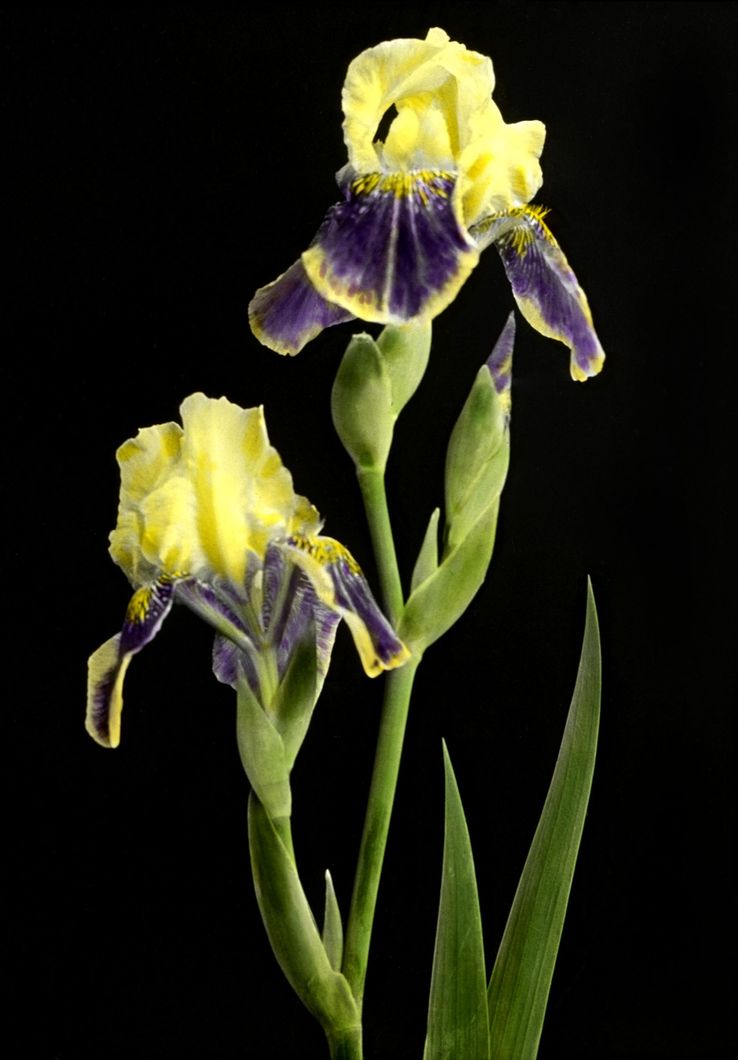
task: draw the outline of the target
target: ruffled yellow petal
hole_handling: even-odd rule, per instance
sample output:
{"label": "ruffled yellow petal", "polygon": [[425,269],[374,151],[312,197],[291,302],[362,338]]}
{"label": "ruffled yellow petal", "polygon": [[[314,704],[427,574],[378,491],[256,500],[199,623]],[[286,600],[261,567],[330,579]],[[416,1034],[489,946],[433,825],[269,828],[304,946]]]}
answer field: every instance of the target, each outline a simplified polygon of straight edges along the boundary
{"label": "ruffled yellow petal", "polygon": [[[425,40],[405,39],[389,41],[363,52],[350,64],[343,90],[344,134],[352,167],[358,173],[427,169],[455,170],[459,173],[464,224],[469,227],[485,214],[528,203],[543,181],[538,161],[546,132],[541,122],[529,121],[507,125],[491,98],[495,77],[490,59],[450,40],[444,30],[432,29]],[[393,104],[397,111],[384,144],[374,140],[382,117]]]}
{"label": "ruffled yellow petal", "polygon": [[385,42],[360,54],[349,66],[342,94],[342,102],[345,118],[343,128],[350,162],[358,172],[370,172],[381,167],[380,159],[373,142],[381,118],[391,105],[422,93],[436,92],[449,76],[447,70],[435,60],[448,47],[449,39],[443,31],[431,31],[426,40],[400,39]]}
{"label": "ruffled yellow petal", "polygon": [[118,450],[122,481],[118,523],[111,536],[111,553],[136,585],[151,579],[151,571],[173,575],[187,573],[206,580],[217,574],[238,587],[243,587],[249,550],[262,557],[270,540],[295,532],[315,532],[321,523],[317,512],[307,500],[295,494],[291,476],[268,439],[262,408],[242,409],[223,398],[216,400],[194,393],[181,406],[183,429],[172,423],[145,429]]}
{"label": "ruffled yellow petal", "polygon": [[321,602],[345,619],[350,630],[365,673],[371,677],[404,664],[410,656],[409,650],[399,639],[378,607],[359,565],[350,553],[340,542],[328,537],[295,535],[286,542],[292,558],[307,574]]}
{"label": "ruffled yellow petal", "polygon": [[[500,212],[529,203],[540,188],[543,180],[539,159],[545,141],[546,127],[539,121],[524,121],[508,125],[500,118],[496,124],[488,113],[480,124],[486,125],[488,131],[472,139],[459,158],[462,211],[465,223],[469,227],[487,214]],[[489,106],[499,113],[491,100]]]}

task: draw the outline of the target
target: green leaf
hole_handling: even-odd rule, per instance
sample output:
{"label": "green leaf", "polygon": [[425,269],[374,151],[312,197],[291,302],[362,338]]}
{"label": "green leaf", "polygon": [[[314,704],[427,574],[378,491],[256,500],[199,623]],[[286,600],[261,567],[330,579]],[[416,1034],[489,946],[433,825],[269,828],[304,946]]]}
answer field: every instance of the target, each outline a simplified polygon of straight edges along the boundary
{"label": "green leaf", "polygon": [[340,970],[343,957],[343,927],[339,908],[330,872],[326,869],[325,878],[326,890],[322,939],[330,964],[336,971]]}
{"label": "green leaf", "polygon": [[438,569],[438,526],[440,514],[440,508],[435,508],[431,515],[421,547],[413,571],[411,583],[411,593]]}
{"label": "green leaf", "polygon": [[483,582],[490,562],[494,543],[500,501],[496,501],[479,517],[462,542],[446,555],[438,569],[412,592],[402,613],[398,626],[398,635],[412,651],[421,653],[452,626],[466,609]]}
{"label": "green leaf", "polygon": [[314,623],[310,622],[300,641],[295,647],[287,670],[277,690],[272,705],[276,727],[282,738],[287,769],[291,770],[308,729],[317,697],[318,689],[316,638]]}
{"label": "green leaf", "polygon": [[256,896],[272,949],[283,972],[297,994],[325,1029],[335,1031],[359,1026],[359,1015],[347,982],[344,977],[332,968],[307,901],[293,860],[260,802],[252,792],[248,805],[249,841]]}
{"label": "green leaf", "polygon": [[596,609],[591,586],[588,582],[586,622],[577,679],[557,762],[543,811],[526,860],[491,977],[488,991],[491,1053],[494,1057],[533,1060],[536,1056],[588,803],[596,753],[599,719],[601,675],[600,648]]}
{"label": "green leaf", "polygon": [[281,737],[253,693],[246,680],[242,679],[238,683],[237,698],[237,743],[243,766],[252,787],[272,818],[289,818],[291,811],[291,794],[284,745]]}
{"label": "green leaf", "polygon": [[428,1023],[424,1060],[489,1060],[489,1036],[483,937],[472,850],[459,792],[445,743],[443,747],[445,778],[445,834],[441,891],[429,1006]]}

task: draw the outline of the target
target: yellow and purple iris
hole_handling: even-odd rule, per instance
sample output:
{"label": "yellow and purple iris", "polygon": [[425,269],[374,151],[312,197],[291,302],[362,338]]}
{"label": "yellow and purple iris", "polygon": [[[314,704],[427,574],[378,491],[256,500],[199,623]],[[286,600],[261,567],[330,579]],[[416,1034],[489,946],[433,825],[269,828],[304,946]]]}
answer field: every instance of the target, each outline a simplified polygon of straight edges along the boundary
{"label": "yellow and purple iris", "polygon": [[[491,60],[450,39],[444,31],[435,27],[424,40],[399,38],[364,51],[349,66],[342,96],[348,163],[336,176],[345,199],[328,212],[310,247],[279,279],[257,291],[248,308],[252,330],[262,343],[283,354],[296,354],[325,327],[355,318],[393,325],[438,315],[453,299],[487,246],[493,242],[499,251],[521,312],[541,333],[562,341],[571,349],[571,375],[578,380],[598,373],[605,357],[595,333],[586,297],[544,220],[544,210],[528,205],[543,183],[539,161],[546,130],[539,120],[506,124],[491,97],[495,82]],[[395,110],[385,141],[376,139],[381,120]]]}
{"label": "yellow and purple iris", "polygon": [[291,475],[268,440],[262,408],[243,409],[222,398],[216,400],[194,393],[181,404],[182,425],[169,423],[143,429],[118,449],[121,483],[117,525],[110,536],[110,553],[135,587],[121,631],[95,651],[89,661],[86,729],[99,744],[110,747],[119,745],[123,679],[132,657],[154,638],[175,601],[182,602],[216,628],[212,668],[219,679],[234,686],[245,679],[265,708],[289,665],[294,650],[306,635],[314,637],[318,678],[325,676],[338,622],[343,616],[351,630],[363,667],[370,676],[402,664],[409,655],[378,608],[357,562],[339,542],[318,534],[322,523],[314,506],[294,492]]}

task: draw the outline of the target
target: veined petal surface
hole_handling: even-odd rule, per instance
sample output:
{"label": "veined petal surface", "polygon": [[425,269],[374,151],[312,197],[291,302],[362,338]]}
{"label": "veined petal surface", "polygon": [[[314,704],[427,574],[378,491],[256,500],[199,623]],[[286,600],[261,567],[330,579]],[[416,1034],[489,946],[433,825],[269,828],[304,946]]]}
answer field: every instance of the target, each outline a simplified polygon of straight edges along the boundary
{"label": "veined petal surface", "polygon": [[344,176],[346,201],[331,208],[310,249],[301,258],[307,275],[320,295],[364,320],[398,324],[417,317],[434,317],[452,300],[478,260],[478,249],[462,227],[455,202],[456,174],[442,171],[425,170],[384,175],[377,172],[357,177],[350,169]]}
{"label": "veined petal surface", "polygon": [[223,398],[211,399],[194,393],[181,404],[182,428],[173,423],[145,429],[117,450],[122,482],[117,526],[111,535],[111,554],[135,584],[151,570],[173,576],[182,571],[207,582],[218,575],[238,587],[244,584],[249,550],[262,558],[270,540],[295,532],[312,532],[321,525],[317,511],[304,499],[294,493],[291,476],[268,439],[262,408],[242,409]]}
{"label": "veined petal surface", "polygon": [[[528,202],[542,184],[539,160],[545,137],[545,126],[536,120],[507,125],[491,96],[495,84],[491,59],[451,40],[441,28],[431,29],[425,40],[403,39],[389,41],[364,51],[350,64],[343,90],[344,134],[351,164],[358,173],[399,171],[426,168],[452,170],[459,173],[463,220],[467,228],[492,208],[500,210]],[[384,143],[374,140],[382,117],[393,104],[397,112]]]}
{"label": "veined petal surface", "polygon": [[122,631],[107,641],[93,653],[88,662],[88,678],[86,724],[87,731],[100,746],[112,748],[118,746],[120,739],[120,720],[123,703],[122,691],[125,674],[132,657],[155,637],[174,603],[175,581],[163,578],[151,585],[137,589],[129,603]]}
{"label": "veined petal surface", "polygon": [[379,608],[359,566],[346,548],[334,539],[322,536],[310,537],[294,535],[288,539],[287,544],[294,559],[306,572],[320,600],[329,608],[345,619],[351,632],[365,672],[372,678],[382,672],[402,665],[409,658],[410,652],[399,639]]}
{"label": "veined petal surface", "polygon": [[599,373],[603,366],[605,355],[594,328],[587,298],[567,260],[544,220],[545,209],[535,206],[516,209],[490,218],[480,224],[473,232],[482,247],[494,243],[501,257],[517,303],[526,320],[540,333],[564,343],[571,351],[570,367],[572,378],[582,381]]}
{"label": "veined petal surface", "polygon": [[353,319],[353,314],[345,309],[328,301],[320,295],[308,278],[302,261],[298,260],[284,273],[273,282],[257,290],[249,305],[249,323],[254,334],[261,343],[281,354],[294,355],[325,328]]}

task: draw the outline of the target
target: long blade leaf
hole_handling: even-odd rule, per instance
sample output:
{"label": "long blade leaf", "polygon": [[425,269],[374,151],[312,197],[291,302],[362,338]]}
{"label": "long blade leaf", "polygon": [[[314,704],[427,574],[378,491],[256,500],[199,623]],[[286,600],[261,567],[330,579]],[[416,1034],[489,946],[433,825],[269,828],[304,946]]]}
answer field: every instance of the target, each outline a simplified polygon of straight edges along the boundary
{"label": "long blade leaf", "polygon": [[583,644],[576,684],[554,773],[539,823],[526,860],[491,977],[488,991],[491,1055],[500,1060],[534,1060],[537,1051],[589,798],[596,752],[599,721],[601,677],[600,644],[596,609],[592,589],[589,583]]}
{"label": "long blade leaf", "polygon": [[448,753],[444,742],[445,796],[445,834],[441,891],[430,996],[424,1060],[489,1060],[489,1035],[486,990],[486,977],[481,919],[472,851],[460,796]]}

